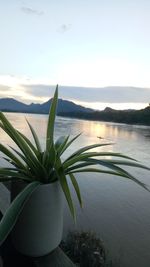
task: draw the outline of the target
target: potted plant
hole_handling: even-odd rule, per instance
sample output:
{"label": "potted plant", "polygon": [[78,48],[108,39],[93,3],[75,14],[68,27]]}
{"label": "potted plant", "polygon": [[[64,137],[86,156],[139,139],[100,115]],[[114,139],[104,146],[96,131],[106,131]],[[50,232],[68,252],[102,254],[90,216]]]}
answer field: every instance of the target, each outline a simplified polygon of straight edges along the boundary
{"label": "potted plant", "polygon": [[[0,126],[15,143],[18,149],[12,147],[8,148],[0,143],[0,150],[4,155],[5,160],[11,164],[6,168],[0,168],[0,182],[11,181],[13,185],[17,182],[23,189],[19,193],[13,200],[9,208],[4,215],[0,223],[0,243],[1,245],[11,231],[14,246],[22,253],[31,256],[41,256],[47,254],[58,246],[61,240],[63,224],[63,201],[62,192],[63,192],[68,204],[71,214],[75,220],[75,211],[67,179],[70,179],[76,192],[79,202],[82,208],[82,201],[79,186],[75,177],[75,173],[90,172],[94,172],[115,175],[130,179],[146,189],[146,186],[121,167],[120,165],[137,167],[150,169],[140,164],[132,158],[119,153],[107,152],[90,152],[91,149],[110,144],[96,144],[84,147],[76,151],[66,159],[62,161],[62,155],[69,147],[80,135],[80,134],[71,139],[67,136],[62,136],[54,143],[54,125],[57,108],[58,94],[58,87],[57,85],[51,105],[48,120],[46,138],[45,151],[42,150],[37,134],[29,122],[28,123],[34,139],[35,145],[24,135],[13,127],[2,112],[0,112]],[[22,181],[24,185],[22,186]]]}

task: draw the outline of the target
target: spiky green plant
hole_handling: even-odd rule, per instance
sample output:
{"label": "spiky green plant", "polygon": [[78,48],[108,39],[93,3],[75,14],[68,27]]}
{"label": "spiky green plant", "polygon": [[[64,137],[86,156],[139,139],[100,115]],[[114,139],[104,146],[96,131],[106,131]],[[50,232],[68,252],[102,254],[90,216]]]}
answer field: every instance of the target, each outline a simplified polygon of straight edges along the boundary
{"label": "spiky green plant", "polygon": [[[51,105],[48,119],[46,139],[45,150],[42,150],[38,137],[35,131],[28,121],[27,121],[35,142],[34,146],[27,137],[15,129],[2,112],[0,112],[0,126],[10,138],[14,141],[18,148],[16,149],[12,147],[8,148],[1,144],[0,145],[0,150],[4,155],[4,159],[10,163],[12,167],[0,168],[0,182],[10,181],[12,182],[18,180],[27,182],[27,186],[21,191],[11,204],[9,208],[4,215],[0,223],[0,243],[2,243],[8,235],[15,224],[22,209],[25,203],[36,188],[41,184],[59,181],[67,201],[71,214],[75,220],[75,211],[67,179],[67,175],[71,181],[76,192],[79,202],[82,208],[82,201],[78,183],[75,177],[75,173],[90,172],[94,172],[115,175],[130,179],[146,189],[145,185],[125,170],[117,165],[129,166],[150,169],[138,163],[134,159],[119,153],[107,152],[88,152],[94,148],[109,145],[111,144],[96,144],[84,147],[76,151],[66,159],[62,161],[62,155],[66,150],[80,135],[80,133],[72,139],[67,136],[62,136],[54,143],[54,128],[58,97],[58,87],[57,85]],[[112,159],[107,159],[110,155]]]}

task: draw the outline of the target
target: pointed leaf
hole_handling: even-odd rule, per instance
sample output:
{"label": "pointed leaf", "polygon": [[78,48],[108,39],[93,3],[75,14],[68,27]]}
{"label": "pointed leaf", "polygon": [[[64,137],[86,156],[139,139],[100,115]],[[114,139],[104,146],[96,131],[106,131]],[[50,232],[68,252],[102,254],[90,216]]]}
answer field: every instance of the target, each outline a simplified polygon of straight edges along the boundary
{"label": "pointed leaf", "polygon": [[61,155],[66,145],[69,138],[69,136],[62,136],[56,141],[55,146],[56,149],[58,154]]}
{"label": "pointed leaf", "polygon": [[75,211],[72,199],[70,192],[69,186],[68,185],[67,180],[65,175],[62,171],[58,170],[57,172],[60,183],[65,196],[68,204],[69,208],[74,220],[76,221],[76,218]]}
{"label": "pointed leaf", "polygon": [[58,157],[56,162],[55,165],[55,169],[58,179],[59,180],[63,191],[69,207],[71,213],[73,217],[74,221],[76,221],[76,216],[74,207],[70,191],[67,181],[64,171],[62,167],[61,159]]}
{"label": "pointed leaf", "polygon": [[11,124],[7,119],[5,116],[1,111],[0,114],[0,120],[2,121],[4,128],[5,132],[7,133],[20,149],[27,158],[28,156],[28,158],[30,162],[34,167],[35,171],[36,171],[40,164],[38,160],[35,156],[32,151],[27,144],[23,138],[19,133]]}
{"label": "pointed leaf", "polygon": [[77,155],[83,154],[81,153],[88,151],[86,150],[91,150],[91,149],[104,146],[111,145],[113,144],[111,143],[106,143],[104,144],[95,144],[87,146],[84,147],[76,151],[71,155],[70,154],[69,158],[66,159],[68,160]]}
{"label": "pointed leaf", "polygon": [[83,169],[79,169],[74,171],[72,171],[66,174],[74,173],[72,174],[77,173],[91,172],[95,173],[94,172],[100,173],[111,174],[117,176],[123,177],[129,179],[133,181],[148,191],[150,191],[146,186],[145,184],[141,182],[137,179],[134,177],[130,175],[128,176],[123,173],[112,171],[106,170],[102,170],[95,168],[87,168]]}
{"label": "pointed leaf", "polygon": [[132,175],[128,173],[128,172],[123,169],[119,167],[114,164],[113,164],[109,161],[104,160],[92,159],[88,159],[84,161],[88,162],[86,163],[90,162],[88,163],[95,163],[95,165],[98,165],[106,167],[106,168],[114,170],[119,173],[120,171],[120,173],[126,175],[124,176],[132,177]]}
{"label": "pointed leaf", "polygon": [[11,159],[12,162],[16,164],[15,165],[24,169],[26,169],[26,168],[22,162],[7,148],[1,144],[0,145],[0,151],[10,159]]}
{"label": "pointed leaf", "polygon": [[26,202],[30,196],[37,187],[40,184],[37,182],[32,182],[22,191],[18,194],[18,195],[10,205],[10,206],[4,215],[1,221],[0,222],[0,245],[4,242],[10,232],[14,226]]}
{"label": "pointed leaf", "polygon": [[69,174],[71,180],[77,195],[81,208],[83,207],[81,195],[79,186],[77,181],[74,175],[72,174],[73,173]]}
{"label": "pointed leaf", "polygon": [[74,164],[78,162],[83,161],[92,157],[108,156],[119,157],[133,160],[135,160],[129,157],[119,153],[109,152],[88,152],[90,153],[85,153],[78,155],[75,156],[68,160],[68,159],[65,160],[63,164],[63,168],[65,169]]}
{"label": "pointed leaf", "polygon": [[35,142],[38,152],[41,153],[42,151],[40,143],[37,135],[34,129],[27,119],[26,120],[30,129]]}
{"label": "pointed leaf", "polygon": [[148,170],[150,170],[150,168],[137,162],[137,163],[132,162],[134,161],[128,161],[114,160],[105,159],[102,161],[107,162],[114,164],[128,166],[134,167],[141,168]]}
{"label": "pointed leaf", "polygon": [[29,181],[32,179],[30,178],[23,173],[22,174],[22,169],[19,173],[19,169],[15,170],[17,169],[12,170],[12,168],[0,168],[0,176],[1,176],[5,178],[14,178],[12,177],[16,178]]}
{"label": "pointed leaf", "polygon": [[53,142],[54,136],[53,138],[54,134],[54,126],[56,114],[57,109],[58,95],[58,86],[57,84],[54,96],[52,100],[52,101],[49,114],[47,128],[47,132],[46,147],[47,151],[50,148]]}
{"label": "pointed leaf", "polygon": [[72,165],[71,166],[71,167],[66,168],[65,171],[66,174],[71,171],[81,168],[86,167],[88,167],[92,165],[95,165],[95,163],[89,161],[89,162],[84,161],[86,162],[82,162],[78,164]]}
{"label": "pointed leaf", "polygon": [[81,135],[81,133],[77,135],[73,138],[67,143],[65,145],[61,152],[61,156],[65,150]]}
{"label": "pointed leaf", "polygon": [[39,153],[38,152],[36,148],[35,147],[27,137],[22,133],[18,131],[18,132],[22,137],[28,145],[32,151],[33,151],[36,156],[38,156]]}

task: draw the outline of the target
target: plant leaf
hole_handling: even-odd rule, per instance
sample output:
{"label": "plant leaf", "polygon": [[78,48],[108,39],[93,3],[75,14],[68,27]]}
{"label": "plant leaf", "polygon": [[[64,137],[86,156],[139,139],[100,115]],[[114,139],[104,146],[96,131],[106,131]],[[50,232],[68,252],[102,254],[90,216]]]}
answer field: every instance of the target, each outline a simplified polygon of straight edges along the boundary
{"label": "plant leaf", "polygon": [[52,146],[54,137],[54,126],[56,114],[57,109],[58,95],[58,86],[57,84],[54,96],[52,100],[49,114],[47,128],[47,132],[46,145],[46,149],[48,152],[48,149]]}
{"label": "plant leaf", "polygon": [[64,150],[65,145],[66,145],[69,138],[69,134],[68,136],[61,136],[55,143],[55,147],[58,154],[61,155],[63,150]]}
{"label": "plant leaf", "polygon": [[124,174],[124,173],[112,171],[107,170],[103,170],[95,168],[87,168],[83,169],[79,169],[74,171],[72,171],[66,174],[74,173],[72,174],[77,173],[91,172],[95,173],[94,172],[100,173],[111,174],[117,176],[123,177],[129,179],[133,181],[148,191],[149,191],[149,190],[144,183],[140,182],[139,180],[134,177],[130,175],[129,176]]}
{"label": "plant leaf", "polygon": [[108,156],[119,157],[133,160],[135,160],[129,157],[119,153],[109,152],[88,152],[90,153],[85,153],[78,155],[75,156],[68,160],[68,159],[65,160],[63,164],[64,169],[65,169],[74,164],[78,162],[83,161],[92,157],[104,156]]}
{"label": "plant leaf", "polygon": [[112,145],[112,143],[106,143],[104,144],[95,144],[84,147],[78,150],[71,155],[70,154],[69,158],[66,159],[68,160],[77,155],[83,154],[82,153],[87,151],[88,150],[98,147],[107,146],[108,145]]}
{"label": "plant leaf", "polygon": [[18,132],[22,137],[31,149],[34,153],[37,157],[39,153],[38,152],[36,148],[35,147],[27,137],[22,133],[18,131]]}
{"label": "plant leaf", "polygon": [[25,172],[24,174],[22,168],[21,170],[17,169],[7,168],[0,168],[0,176],[4,177],[5,178],[14,178],[12,177],[24,180],[31,181],[31,179],[27,176],[26,176]]}
{"label": "plant leaf", "polygon": [[12,161],[15,165],[24,169],[26,169],[26,166],[12,153],[9,149],[4,146],[5,145],[0,144],[0,151],[10,159],[12,160]]}
{"label": "plant leaf", "polygon": [[[4,130],[16,144],[21,150],[25,156],[26,157],[28,157],[28,162],[31,163],[32,167],[36,171],[38,175],[40,168],[39,167],[40,163],[39,162],[38,160],[32,152],[31,150],[23,138],[19,133],[11,124],[7,119],[1,111],[0,113],[0,120],[2,121],[4,128],[3,128]],[[39,168],[39,170],[37,170],[38,168]]]}
{"label": "plant leaf", "polygon": [[[98,165],[103,166],[109,169],[112,169],[116,171],[124,174],[128,176],[129,177],[133,177],[133,176],[123,169],[117,166],[110,161],[108,160],[91,159],[90,159],[86,159],[88,160],[84,160],[88,163],[88,162],[91,163],[95,163],[95,165]],[[136,163],[134,163],[134,161],[132,166],[132,162],[131,161],[130,166],[139,167],[140,165]],[[120,161],[122,162],[122,166],[123,164],[124,166],[123,161]],[[143,164],[142,167],[144,167]],[[118,160],[117,162],[119,162]]]}
{"label": "plant leaf", "polygon": [[26,164],[28,162],[25,156],[17,150],[11,146],[8,146],[22,159]]}
{"label": "plant leaf", "polygon": [[66,168],[65,171],[66,175],[68,172],[81,168],[86,167],[88,167],[96,164],[94,163],[89,161],[89,162],[84,161],[82,162],[81,160],[81,163],[73,165],[71,165],[71,167]]}
{"label": "plant leaf", "polygon": [[67,143],[66,143],[61,152],[61,156],[67,148],[81,135],[81,133],[80,133],[73,138]]}
{"label": "plant leaf", "polygon": [[129,161],[114,160],[105,159],[102,161],[107,162],[114,164],[128,166],[134,167],[141,168],[148,170],[150,170],[150,168],[146,166],[139,163],[135,163],[132,161],[133,162]]}
{"label": "plant leaf", "polygon": [[70,173],[69,175],[75,190],[80,204],[80,205],[82,209],[83,205],[81,195],[79,186],[77,181],[74,175],[72,174],[74,173]]}
{"label": "plant leaf", "polygon": [[76,218],[75,211],[72,199],[70,192],[69,186],[68,185],[67,180],[65,175],[62,171],[58,170],[57,172],[60,183],[65,196],[68,204],[69,208],[74,220],[76,221]]}
{"label": "plant leaf", "polygon": [[60,158],[58,157],[56,162],[55,165],[55,169],[56,173],[61,185],[63,191],[69,207],[71,213],[73,217],[74,221],[76,221],[76,216],[74,207],[70,191],[67,181],[64,171],[62,167],[62,164]]}
{"label": "plant leaf", "polygon": [[22,191],[18,194],[18,195],[10,205],[9,209],[6,212],[2,218],[2,219],[0,222],[0,245],[4,242],[10,232],[13,228],[24,206],[24,205],[30,196],[37,187],[40,184],[37,182],[32,182]]}
{"label": "plant leaf", "polygon": [[40,154],[42,151],[40,143],[37,135],[34,129],[27,119],[26,120],[33,136],[37,149]]}

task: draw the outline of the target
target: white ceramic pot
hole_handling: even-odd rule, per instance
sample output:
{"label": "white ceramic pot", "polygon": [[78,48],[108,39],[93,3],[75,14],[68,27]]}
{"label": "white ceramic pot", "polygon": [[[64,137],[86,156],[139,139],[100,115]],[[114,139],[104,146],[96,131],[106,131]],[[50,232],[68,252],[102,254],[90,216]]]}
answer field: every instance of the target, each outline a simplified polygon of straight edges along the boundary
{"label": "white ceramic pot", "polygon": [[49,253],[55,249],[60,243],[62,238],[63,222],[63,193],[59,181],[51,184],[44,184],[39,186],[33,193],[29,199],[26,203],[21,213],[15,226],[12,231],[12,240],[13,244],[17,250],[23,254],[30,256],[36,257],[45,255]]}

